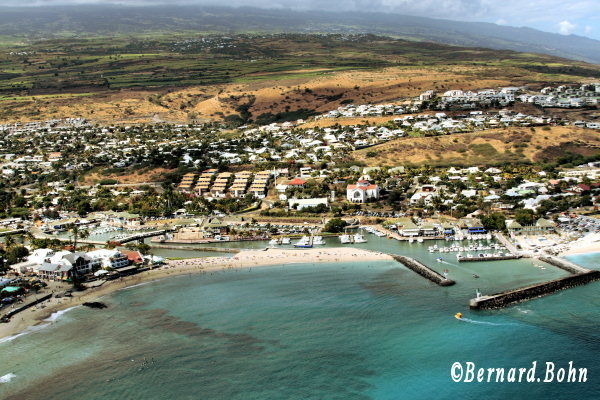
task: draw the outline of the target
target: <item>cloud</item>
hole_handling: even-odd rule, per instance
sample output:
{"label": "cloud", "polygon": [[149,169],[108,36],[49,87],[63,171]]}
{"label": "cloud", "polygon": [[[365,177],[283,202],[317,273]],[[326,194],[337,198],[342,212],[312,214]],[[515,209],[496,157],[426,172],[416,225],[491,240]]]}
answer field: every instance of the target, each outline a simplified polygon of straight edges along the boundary
{"label": "cloud", "polygon": [[586,34],[591,34],[593,31],[593,27],[592,27],[588,25],[589,26],[586,26],[584,30]]}
{"label": "cloud", "polygon": [[572,33],[576,27],[576,25],[566,20],[564,21],[563,21],[558,24],[559,28],[559,33],[560,33],[564,35],[568,35]]}

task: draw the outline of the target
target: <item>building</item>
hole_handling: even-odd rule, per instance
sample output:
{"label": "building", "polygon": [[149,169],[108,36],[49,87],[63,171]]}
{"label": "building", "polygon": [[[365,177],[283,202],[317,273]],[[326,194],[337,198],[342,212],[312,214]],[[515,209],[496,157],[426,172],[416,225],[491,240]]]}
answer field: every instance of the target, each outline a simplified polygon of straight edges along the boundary
{"label": "building", "polygon": [[288,199],[288,207],[291,209],[296,209],[299,211],[305,208],[312,207],[317,207],[320,205],[325,205],[327,208],[329,205],[329,198],[315,198],[311,199]]}
{"label": "building", "polygon": [[129,260],[127,256],[118,250],[114,249],[99,249],[87,253],[87,256],[97,263],[100,262],[100,268],[105,269],[109,268],[112,269],[118,269],[123,268],[129,266]]}
{"label": "building", "polygon": [[356,184],[352,184],[347,186],[347,200],[354,203],[364,203],[370,200],[378,200],[380,196],[380,189],[378,185],[372,184],[365,180],[359,180]]}

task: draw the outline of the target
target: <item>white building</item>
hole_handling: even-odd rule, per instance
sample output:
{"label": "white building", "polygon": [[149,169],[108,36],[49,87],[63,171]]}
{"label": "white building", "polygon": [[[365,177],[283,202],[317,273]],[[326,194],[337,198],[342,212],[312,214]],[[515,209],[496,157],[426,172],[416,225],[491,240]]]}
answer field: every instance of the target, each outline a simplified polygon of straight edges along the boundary
{"label": "white building", "polygon": [[357,184],[349,185],[347,187],[347,197],[348,201],[355,203],[364,203],[367,201],[372,199],[375,200],[379,199],[380,195],[380,189],[378,185],[372,184],[365,180],[359,180]]}

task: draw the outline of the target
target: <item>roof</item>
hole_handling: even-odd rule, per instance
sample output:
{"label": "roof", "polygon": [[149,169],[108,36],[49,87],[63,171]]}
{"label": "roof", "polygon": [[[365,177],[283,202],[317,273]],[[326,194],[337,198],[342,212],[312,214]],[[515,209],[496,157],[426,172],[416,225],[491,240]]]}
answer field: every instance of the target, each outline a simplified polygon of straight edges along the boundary
{"label": "roof", "polygon": [[521,229],[522,227],[523,226],[516,221],[514,219],[507,224],[507,229]]}
{"label": "roof", "polygon": [[292,185],[303,185],[307,182],[299,178],[295,178],[289,182],[288,185],[288,186]]}
{"label": "roof", "polygon": [[536,222],[536,226],[541,227],[555,227],[554,221],[553,223],[552,221],[542,218],[541,218]]}

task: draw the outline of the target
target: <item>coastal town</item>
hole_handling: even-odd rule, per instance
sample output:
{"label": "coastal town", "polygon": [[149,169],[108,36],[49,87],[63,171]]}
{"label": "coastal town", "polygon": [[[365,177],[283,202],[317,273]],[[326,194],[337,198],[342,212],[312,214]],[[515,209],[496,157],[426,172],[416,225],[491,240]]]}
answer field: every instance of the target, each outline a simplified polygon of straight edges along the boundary
{"label": "coastal town", "polygon": [[[130,277],[171,268],[181,259],[194,258],[211,251],[239,258],[240,247],[232,244],[249,243],[273,251],[323,249],[319,254],[326,258],[333,247],[355,247],[378,237],[426,247],[430,253],[464,262],[550,256],[596,249],[600,244],[600,222],[597,205],[600,194],[600,158],[568,152],[553,162],[524,165],[492,162],[469,165],[434,166],[405,164],[369,166],[353,157],[356,151],[373,148],[394,140],[436,136],[456,136],[497,129],[520,128],[523,135],[542,135],[554,128],[599,130],[598,121],[572,120],[546,113],[526,114],[512,110],[515,102],[530,103],[540,107],[596,107],[600,84],[588,84],[577,87],[544,88],[538,93],[515,87],[466,92],[454,90],[439,94],[428,90],[417,98],[386,105],[348,105],[311,119],[257,126],[229,126],[225,123],[100,126],[81,118],[0,125],[4,135],[0,143],[3,218],[0,233],[3,241],[1,294],[3,320],[8,321],[20,304],[37,307],[31,295],[67,297]],[[386,118],[377,122],[343,123],[346,118]],[[233,258],[225,258],[214,265],[231,266]],[[308,126],[312,122],[339,121],[335,124]]]}

